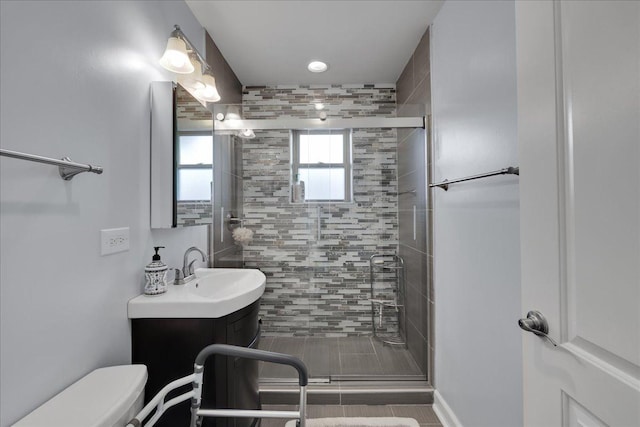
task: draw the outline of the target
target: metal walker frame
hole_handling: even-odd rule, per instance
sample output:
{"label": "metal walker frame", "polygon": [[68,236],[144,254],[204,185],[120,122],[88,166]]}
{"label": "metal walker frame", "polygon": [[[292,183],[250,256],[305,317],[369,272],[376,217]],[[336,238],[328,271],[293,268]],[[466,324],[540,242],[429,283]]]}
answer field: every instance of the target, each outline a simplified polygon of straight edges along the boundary
{"label": "metal walker frame", "polygon": [[[305,364],[299,359],[290,355],[223,344],[214,344],[206,347],[197,355],[194,365],[194,373],[174,381],[165,386],[125,427],[152,427],[167,409],[187,400],[191,399],[191,418],[189,427],[200,427],[204,417],[271,418],[296,418],[298,427],[306,427],[306,416],[308,373]],[[201,405],[204,365],[206,359],[213,355],[219,355],[250,359],[287,365],[291,366],[297,370],[299,378],[300,394],[299,407],[297,411],[275,411],[224,409],[202,409]],[[168,393],[189,383],[193,385],[192,390],[164,402]],[[141,423],[154,412],[145,424]]]}

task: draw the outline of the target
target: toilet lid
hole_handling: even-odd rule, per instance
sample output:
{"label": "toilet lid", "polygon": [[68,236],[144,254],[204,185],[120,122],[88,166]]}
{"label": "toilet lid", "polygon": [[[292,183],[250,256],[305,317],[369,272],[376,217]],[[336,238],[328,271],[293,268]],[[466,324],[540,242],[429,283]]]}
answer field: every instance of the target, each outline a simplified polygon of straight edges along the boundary
{"label": "toilet lid", "polygon": [[144,390],[147,377],[147,370],[145,365],[125,365],[97,369],[79,380],[48,401],[14,425],[14,427],[52,427],[56,426],[73,427],[111,427],[128,411]]}

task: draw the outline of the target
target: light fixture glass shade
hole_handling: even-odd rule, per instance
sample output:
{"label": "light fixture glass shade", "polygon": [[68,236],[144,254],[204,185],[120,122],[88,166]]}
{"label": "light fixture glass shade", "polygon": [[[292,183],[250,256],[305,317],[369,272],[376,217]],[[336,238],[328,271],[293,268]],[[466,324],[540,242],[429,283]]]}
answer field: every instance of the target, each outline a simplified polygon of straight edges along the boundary
{"label": "light fixture glass shade", "polygon": [[167,46],[163,55],[160,60],[160,64],[169,71],[180,74],[188,74],[194,72],[194,67],[189,58],[186,48],[186,43],[182,40],[176,37],[170,37],[168,40]]}
{"label": "light fixture glass shade", "polygon": [[202,81],[204,84],[204,88],[196,91],[196,96],[200,99],[207,102],[218,102],[221,98],[217,90],[216,86],[215,79],[212,75],[205,73],[202,77]]}
{"label": "light fixture glass shade", "polygon": [[241,116],[239,107],[236,105],[229,105],[227,108],[226,120],[241,120],[242,118]]}
{"label": "light fixture glass shade", "polygon": [[203,82],[202,67],[198,60],[192,62],[194,69],[192,73],[180,77],[179,82],[185,87],[194,92],[200,90],[205,89],[205,83]]}
{"label": "light fixture glass shade", "polygon": [[243,129],[238,132],[237,136],[244,139],[251,139],[255,138],[255,134],[253,130],[249,129]]}

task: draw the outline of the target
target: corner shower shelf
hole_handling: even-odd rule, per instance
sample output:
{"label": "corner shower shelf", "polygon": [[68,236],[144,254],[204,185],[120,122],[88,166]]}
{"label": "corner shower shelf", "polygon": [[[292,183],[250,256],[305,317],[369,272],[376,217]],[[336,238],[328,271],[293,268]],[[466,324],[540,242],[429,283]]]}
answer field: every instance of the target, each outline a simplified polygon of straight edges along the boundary
{"label": "corner shower shelf", "polygon": [[[370,257],[370,278],[371,296],[369,300],[371,304],[372,316],[372,328],[373,336],[383,342],[383,344],[393,346],[406,346],[406,338],[402,326],[406,324],[405,295],[404,270],[404,261],[399,255],[391,255],[377,254]],[[393,290],[395,297],[393,298],[377,296],[375,287],[376,277],[376,271],[381,272],[381,271],[395,272],[395,287]],[[383,326],[383,322],[385,309],[390,309],[395,311],[397,319],[397,333],[391,334],[383,334],[379,331]],[[376,327],[376,319],[378,323]]]}

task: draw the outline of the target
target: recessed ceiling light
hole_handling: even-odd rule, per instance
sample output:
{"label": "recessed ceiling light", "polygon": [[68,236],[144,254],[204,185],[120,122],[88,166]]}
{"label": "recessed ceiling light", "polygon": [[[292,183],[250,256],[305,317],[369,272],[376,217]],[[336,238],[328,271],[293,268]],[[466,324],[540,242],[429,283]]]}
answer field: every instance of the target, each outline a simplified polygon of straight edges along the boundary
{"label": "recessed ceiling light", "polygon": [[323,62],[319,61],[313,61],[308,64],[308,70],[315,73],[320,73],[326,71],[328,68],[327,64]]}

